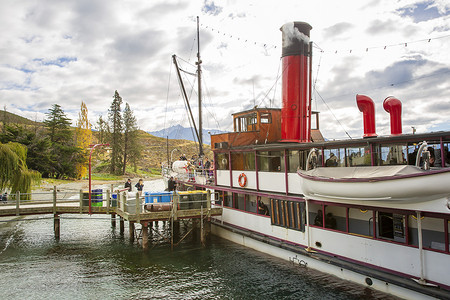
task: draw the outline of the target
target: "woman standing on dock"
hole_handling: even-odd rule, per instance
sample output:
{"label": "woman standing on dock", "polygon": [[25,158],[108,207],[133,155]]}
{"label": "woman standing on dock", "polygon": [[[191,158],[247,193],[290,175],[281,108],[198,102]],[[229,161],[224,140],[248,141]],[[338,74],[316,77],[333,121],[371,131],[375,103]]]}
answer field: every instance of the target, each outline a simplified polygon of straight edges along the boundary
{"label": "woman standing on dock", "polygon": [[134,186],[136,187],[138,192],[140,196],[142,195],[143,187],[144,187],[143,180],[144,179],[139,179],[138,183]]}

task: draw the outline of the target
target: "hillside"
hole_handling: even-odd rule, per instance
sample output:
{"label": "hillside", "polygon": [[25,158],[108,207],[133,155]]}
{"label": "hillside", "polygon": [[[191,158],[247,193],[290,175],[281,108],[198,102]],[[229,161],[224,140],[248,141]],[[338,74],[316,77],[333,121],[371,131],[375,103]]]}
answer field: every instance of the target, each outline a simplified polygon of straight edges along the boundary
{"label": "hillside", "polygon": [[41,124],[40,122],[36,122],[20,116],[10,112],[3,110],[1,111],[0,112],[0,122],[5,123],[12,123],[30,125],[36,125]]}
{"label": "hillside", "polygon": [[[139,135],[140,142],[143,147],[142,158],[142,168],[160,167],[162,162],[166,161],[171,155],[174,160],[178,158],[180,155],[185,154],[189,158],[199,153],[197,144],[191,141],[178,139],[169,139],[169,144],[167,148],[167,138],[156,137],[144,131],[140,130]],[[212,154],[209,145],[204,145],[204,152],[208,157],[212,158]]]}
{"label": "hillside", "polygon": [[[180,125],[175,125],[168,128],[156,131],[147,132],[157,137],[161,137],[166,138],[168,135],[169,139],[178,139],[182,138],[190,141],[194,141],[193,132],[192,128],[186,128]],[[211,141],[211,134],[223,133],[224,132],[216,129],[203,129],[203,133],[202,137],[203,139],[203,143],[209,145]]]}
{"label": "hillside", "polygon": [[[175,161],[181,154],[185,154],[189,158],[198,153],[198,147],[196,143],[192,141],[181,139],[169,139],[168,148],[166,138],[157,137],[142,130],[139,130],[138,136],[143,149],[141,162],[138,166],[140,169],[147,170],[151,168],[160,168],[163,161],[167,161],[168,157],[172,154]],[[4,120],[8,123],[22,124],[26,126],[36,126],[43,127],[42,123],[32,121],[28,119],[6,111],[0,111],[0,128],[3,126]],[[204,144],[204,152],[211,158],[212,156],[209,145]],[[72,130],[76,130],[73,126]]]}

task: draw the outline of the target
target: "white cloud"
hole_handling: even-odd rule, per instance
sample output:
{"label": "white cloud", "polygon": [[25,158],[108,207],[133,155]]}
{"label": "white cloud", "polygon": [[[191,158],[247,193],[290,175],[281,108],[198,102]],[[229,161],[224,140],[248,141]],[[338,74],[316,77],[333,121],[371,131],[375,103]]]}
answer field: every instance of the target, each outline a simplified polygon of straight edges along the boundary
{"label": "white cloud", "polygon": [[[389,134],[388,115],[382,110],[382,101],[391,94],[404,102],[404,129],[414,126],[423,131],[437,128],[450,130],[450,124],[446,117],[450,111],[449,79],[450,75],[449,38],[450,26],[448,1],[423,2],[410,0],[392,1],[387,0],[373,1],[368,4],[354,0],[343,3],[330,0],[305,3],[301,1],[249,1],[245,0],[195,1],[180,0],[166,1],[108,1],[104,0],[62,1],[0,1],[0,25],[3,29],[0,44],[0,104],[9,110],[32,119],[42,118],[52,104],[59,103],[75,123],[82,100],[87,104],[92,124],[100,114],[105,118],[115,90],[130,104],[138,119],[141,129],[152,131],[180,123],[189,125],[170,57],[174,54],[191,63],[181,62],[185,68],[195,72],[196,46],[196,16],[200,15],[205,105],[205,127],[210,128],[220,125],[222,130],[231,130],[231,113],[257,105],[278,107],[282,104],[279,74],[281,43],[280,27],[287,22],[304,21],[312,25],[311,39],[315,44],[313,63],[313,75],[317,90],[347,131],[355,137],[362,136],[362,117],[355,104],[355,95],[362,92],[373,98],[377,106],[377,129],[380,134]],[[321,111],[321,125],[326,138],[343,138],[347,135],[319,97],[314,95],[313,108]],[[189,94],[196,81],[190,77],[190,83],[185,83]]]}

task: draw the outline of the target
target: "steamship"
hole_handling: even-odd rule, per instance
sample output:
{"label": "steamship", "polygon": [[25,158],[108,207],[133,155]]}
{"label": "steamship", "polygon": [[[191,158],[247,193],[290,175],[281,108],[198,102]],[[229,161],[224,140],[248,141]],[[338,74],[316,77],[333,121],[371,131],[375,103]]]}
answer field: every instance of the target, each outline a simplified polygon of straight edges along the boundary
{"label": "steamship", "polygon": [[178,175],[179,186],[213,190],[215,205],[223,206],[223,216],[213,218],[212,233],[248,247],[288,260],[303,267],[312,268],[403,298],[450,298],[450,252],[449,248],[450,210],[450,178],[449,157],[450,132],[435,132],[423,134],[402,134],[401,113],[402,104],[399,99],[390,96],[383,101],[383,108],[390,114],[391,132],[390,136],[378,136],[375,131],[374,102],[369,96],[356,95],[356,104],[363,114],[364,136],[358,139],[326,141],[320,132],[318,113],[311,110],[311,79],[312,45],[310,41],[310,25],[303,22],[293,22],[282,26],[282,108],[255,108],[233,114],[234,132],[211,135],[211,145],[214,155],[214,169],[211,174],[199,172],[185,180]]}

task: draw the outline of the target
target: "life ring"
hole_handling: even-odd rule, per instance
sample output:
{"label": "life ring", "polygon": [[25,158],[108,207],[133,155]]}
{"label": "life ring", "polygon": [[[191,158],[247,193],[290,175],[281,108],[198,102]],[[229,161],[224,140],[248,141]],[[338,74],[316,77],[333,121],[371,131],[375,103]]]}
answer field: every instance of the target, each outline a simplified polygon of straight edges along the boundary
{"label": "life ring", "polygon": [[245,187],[247,184],[247,176],[243,173],[242,172],[239,176],[238,180],[239,184],[241,187]]}

